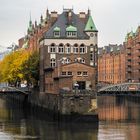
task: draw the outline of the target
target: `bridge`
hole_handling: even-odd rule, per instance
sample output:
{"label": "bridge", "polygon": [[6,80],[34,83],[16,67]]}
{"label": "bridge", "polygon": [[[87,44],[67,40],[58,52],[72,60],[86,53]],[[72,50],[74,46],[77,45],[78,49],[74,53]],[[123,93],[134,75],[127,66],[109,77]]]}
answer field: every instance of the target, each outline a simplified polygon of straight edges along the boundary
{"label": "bridge", "polygon": [[3,92],[4,94],[11,93],[15,93],[15,92],[27,95],[29,91],[29,89],[27,87],[23,88],[19,88],[7,86],[5,87],[0,87],[0,91],[1,95]]}
{"label": "bridge", "polygon": [[17,100],[17,102],[21,101],[22,102],[26,100],[27,100],[29,92],[29,89],[27,87],[23,88],[19,88],[6,86],[7,87],[0,87],[0,96],[7,100],[9,100],[9,99],[14,102],[16,102]]}
{"label": "bridge", "polygon": [[121,84],[117,84],[109,85],[105,86],[99,89],[98,88],[98,93],[111,93],[109,94],[114,93],[120,94],[119,93],[119,92],[122,93],[136,93],[140,92],[140,83],[119,83]]}

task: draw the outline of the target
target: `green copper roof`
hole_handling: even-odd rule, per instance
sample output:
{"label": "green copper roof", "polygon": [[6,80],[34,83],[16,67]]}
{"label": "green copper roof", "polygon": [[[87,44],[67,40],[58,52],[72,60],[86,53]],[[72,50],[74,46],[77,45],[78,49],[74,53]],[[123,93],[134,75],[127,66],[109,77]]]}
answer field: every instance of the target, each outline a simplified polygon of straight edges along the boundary
{"label": "green copper roof", "polygon": [[69,25],[66,29],[66,31],[73,32],[77,32],[77,28],[71,25]]}
{"label": "green copper roof", "polygon": [[28,32],[32,32],[33,28],[32,27],[32,23],[31,18],[29,22]]}
{"label": "green copper roof", "polygon": [[89,16],[87,23],[85,27],[85,30],[83,31],[97,31],[96,27],[91,16]]}
{"label": "green copper roof", "polygon": [[55,27],[53,30],[57,32],[60,32],[60,28],[59,27]]}

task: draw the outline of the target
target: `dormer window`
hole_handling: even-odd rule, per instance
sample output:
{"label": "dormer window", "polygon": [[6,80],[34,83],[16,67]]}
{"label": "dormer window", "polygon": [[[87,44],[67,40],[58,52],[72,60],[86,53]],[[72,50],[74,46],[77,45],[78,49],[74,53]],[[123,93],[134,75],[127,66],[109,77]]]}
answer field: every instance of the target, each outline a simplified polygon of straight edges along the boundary
{"label": "dormer window", "polygon": [[72,38],[75,37],[73,38],[77,37],[77,28],[71,25],[67,27],[66,30],[66,36],[71,38],[72,36]]}
{"label": "dormer window", "polygon": [[60,37],[60,28],[59,27],[55,27],[53,31],[54,37],[57,37],[55,38]]}

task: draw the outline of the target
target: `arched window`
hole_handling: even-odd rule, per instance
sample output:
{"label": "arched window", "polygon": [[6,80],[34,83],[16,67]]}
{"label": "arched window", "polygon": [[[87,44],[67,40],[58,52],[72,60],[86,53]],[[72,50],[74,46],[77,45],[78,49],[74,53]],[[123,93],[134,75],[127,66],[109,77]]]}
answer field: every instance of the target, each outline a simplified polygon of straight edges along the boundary
{"label": "arched window", "polygon": [[62,58],[61,64],[62,63],[63,64],[67,64],[71,62],[72,61],[68,58]]}
{"label": "arched window", "polygon": [[71,61],[68,57],[65,61],[66,64],[70,63]]}
{"label": "arched window", "polygon": [[74,44],[73,51],[73,53],[78,53],[79,52],[78,45],[79,44]]}
{"label": "arched window", "polygon": [[50,46],[49,51],[51,53],[55,53],[56,51],[56,47],[54,43],[53,42]]}
{"label": "arched window", "polygon": [[83,44],[81,44],[80,47],[80,53],[85,53],[86,51],[85,45]]}
{"label": "arched window", "polygon": [[56,59],[52,58],[50,61],[51,67],[55,67],[56,65]]}
{"label": "arched window", "polygon": [[80,63],[85,63],[85,59],[81,58],[80,61]]}
{"label": "arched window", "polygon": [[58,49],[58,53],[64,53],[64,46],[61,42],[61,44],[59,44]]}
{"label": "arched window", "polygon": [[65,48],[65,52],[68,54],[69,53],[71,53],[71,48],[70,44],[66,44]]}

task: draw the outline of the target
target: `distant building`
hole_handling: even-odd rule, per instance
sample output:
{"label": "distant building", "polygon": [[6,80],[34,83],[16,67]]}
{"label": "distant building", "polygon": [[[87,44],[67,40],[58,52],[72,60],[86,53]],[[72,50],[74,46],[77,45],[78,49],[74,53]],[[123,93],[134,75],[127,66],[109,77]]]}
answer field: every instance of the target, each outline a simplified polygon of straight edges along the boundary
{"label": "distant building", "polygon": [[139,26],[136,31],[136,32],[131,31],[131,32],[127,34],[125,40],[124,45],[126,49],[126,66],[125,64],[126,72],[126,82],[140,82],[140,26]]}
{"label": "distant building", "polygon": [[46,11],[46,15],[43,19],[43,17],[41,14],[40,21],[38,24],[36,20],[34,23],[33,23],[31,19],[30,19],[26,35],[23,37],[22,37],[18,40],[19,44],[19,47],[23,49],[27,49],[32,51],[33,50],[39,50],[39,41],[42,37],[45,32],[48,31],[49,27],[51,27],[55,21],[57,17],[54,15],[58,15],[56,14],[58,13],[54,12],[49,13],[48,8]]}
{"label": "distant building", "polygon": [[89,9],[88,13],[82,12],[78,14],[75,14],[72,9],[64,9],[62,14],[58,15],[57,12],[53,12],[50,17],[55,19],[54,25],[53,23],[51,26],[45,33],[40,43],[40,91],[47,93],[58,93],[59,89],[67,89],[72,90],[76,84],[78,85],[78,89],[83,90],[96,90],[97,78],[97,56],[98,48],[97,44],[98,32],[96,28],[92,18]]}
{"label": "distant building", "polygon": [[123,45],[119,45],[115,44],[116,45],[109,44],[109,46],[106,46],[102,48],[99,48],[98,53],[98,81],[99,83],[110,84],[122,83],[125,82],[125,49]]}

